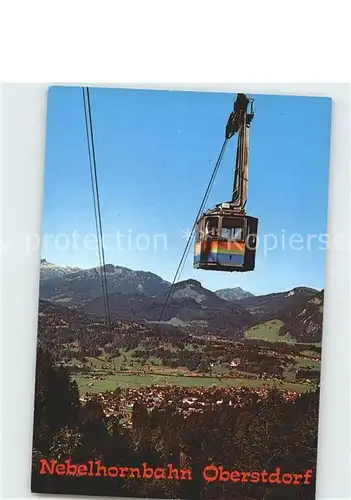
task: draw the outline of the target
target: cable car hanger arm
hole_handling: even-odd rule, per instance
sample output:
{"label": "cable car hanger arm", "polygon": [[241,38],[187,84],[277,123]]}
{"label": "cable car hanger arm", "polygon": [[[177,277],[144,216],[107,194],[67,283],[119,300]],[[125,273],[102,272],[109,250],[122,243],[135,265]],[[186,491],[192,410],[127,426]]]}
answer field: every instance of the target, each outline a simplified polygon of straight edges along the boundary
{"label": "cable car hanger arm", "polygon": [[[234,208],[244,213],[247,200],[248,182],[248,169],[249,147],[249,127],[254,116],[253,99],[248,98],[245,94],[238,94],[232,112],[229,117],[226,127],[225,136],[227,140],[238,132],[238,137],[234,178],[232,198],[231,202]],[[249,104],[251,109],[248,110]]]}

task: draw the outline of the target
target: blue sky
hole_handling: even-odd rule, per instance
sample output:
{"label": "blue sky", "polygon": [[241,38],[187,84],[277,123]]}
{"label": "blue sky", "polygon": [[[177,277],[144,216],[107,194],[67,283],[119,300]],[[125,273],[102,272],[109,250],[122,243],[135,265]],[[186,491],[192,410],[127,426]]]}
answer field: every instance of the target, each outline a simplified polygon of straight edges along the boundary
{"label": "blue sky", "polygon": [[[103,89],[92,88],[91,97],[103,230],[106,235],[105,248],[106,262],[131,268],[153,271],[171,282],[186,242],[184,232],[191,227],[201,202],[224,138],[224,130],[236,94],[224,93]],[[193,270],[191,250],[180,279],[195,278],[211,289],[239,286],[256,294],[285,290],[297,286],[324,287],[325,245],[316,238],[326,232],[327,216],[331,102],[328,98],[255,95],[255,117],[251,125],[249,180],[247,213],[259,218],[259,240],[255,271],[246,273],[230,273]],[[60,265],[92,267],[99,263],[95,238],[95,226],[83,108],[82,91],[77,87],[53,87],[49,90],[43,226],[42,257]],[[231,138],[206,208],[231,198],[236,140]]]}

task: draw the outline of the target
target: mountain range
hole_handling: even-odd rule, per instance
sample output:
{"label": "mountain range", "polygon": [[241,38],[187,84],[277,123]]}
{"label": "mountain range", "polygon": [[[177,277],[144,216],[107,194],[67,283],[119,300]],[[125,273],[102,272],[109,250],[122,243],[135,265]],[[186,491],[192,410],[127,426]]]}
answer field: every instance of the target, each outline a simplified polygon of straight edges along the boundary
{"label": "mountain range", "polygon": [[[101,272],[99,267],[88,269],[84,269],[56,266],[47,262],[42,260],[41,264],[40,285],[40,296],[44,298],[72,305],[81,305],[88,301],[102,296],[102,289]],[[110,265],[105,265],[106,273],[108,293],[118,292],[122,294],[142,294],[148,297],[153,297],[162,292],[168,291],[170,284],[157,275],[150,272],[140,271],[134,271],[125,267]]]}
{"label": "mountain range", "polygon": [[[172,289],[168,306],[164,309],[165,301],[170,292],[171,284],[155,274],[147,271],[136,271],[120,266],[106,265],[106,273],[111,319],[123,321],[156,322],[161,320],[163,324],[204,330],[208,333],[219,334],[233,338],[242,335],[245,330],[251,326],[272,319],[280,319],[283,323],[282,333],[287,333],[301,341],[319,342],[321,337],[323,301],[324,293],[307,287],[299,287],[289,291],[257,296],[238,287],[218,290],[214,292],[203,287],[200,282],[190,279],[177,283]],[[41,263],[40,297],[62,305],[81,308],[85,313],[102,317],[105,313],[105,304],[103,298],[100,268],[82,269],[56,266],[43,259]]]}
{"label": "mountain range", "polygon": [[[157,322],[161,319],[163,323],[167,323],[171,325],[186,326],[201,329],[205,328],[213,333],[234,336],[240,335],[244,329],[253,324],[253,316],[238,304],[230,303],[203,287],[197,280],[187,280],[176,284],[172,290],[171,297],[166,308],[164,306],[168,291],[162,292],[153,297],[142,294],[124,294],[116,292],[109,294],[109,306],[111,313],[111,318],[128,321],[138,321]],[[100,315],[104,309],[104,298],[100,297],[83,304],[83,310],[87,313]]]}

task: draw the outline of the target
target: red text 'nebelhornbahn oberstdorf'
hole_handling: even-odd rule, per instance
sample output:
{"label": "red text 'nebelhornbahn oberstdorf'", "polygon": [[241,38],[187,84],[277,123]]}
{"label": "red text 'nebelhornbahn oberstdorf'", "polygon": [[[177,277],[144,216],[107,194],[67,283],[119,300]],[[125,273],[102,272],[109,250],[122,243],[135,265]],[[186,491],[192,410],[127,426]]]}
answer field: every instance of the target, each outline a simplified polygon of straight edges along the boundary
{"label": "red text 'nebelhornbahn oberstdorf'", "polygon": [[[152,468],[145,462],[138,467],[118,466],[104,466],[100,460],[93,461],[89,461],[83,464],[74,464],[68,459],[60,463],[56,460],[52,460],[40,459],[41,465],[40,474],[45,475],[70,476],[80,477],[85,476],[95,477],[116,478],[116,477],[130,479],[136,478],[141,479],[145,479],[192,480],[192,470],[175,468],[172,464],[167,464],[166,468]],[[305,485],[310,485],[313,471],[311,469],[298,473],[285,472],[278,468],[272,471],[245,471],[229,470],[223,467],[211,464],[204,467],[202,474],[205,481],[210,482],[220,481],[225,482],[229,481],[237,483],[255,483]]]}

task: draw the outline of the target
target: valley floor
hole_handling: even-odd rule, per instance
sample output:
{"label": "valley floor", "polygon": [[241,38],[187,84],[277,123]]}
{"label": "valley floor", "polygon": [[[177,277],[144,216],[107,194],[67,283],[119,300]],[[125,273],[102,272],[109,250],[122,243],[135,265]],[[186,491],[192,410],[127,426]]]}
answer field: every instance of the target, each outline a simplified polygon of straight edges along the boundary
{"label": "valley floor", "polygon": [[72,377],[77,383],[79,388],[80,394],[93,393],[91,394],[109,391],[114,391],[117,387],[124,388],[144,388],[152,385],[167,386],[195,387],[204,388],[215,386],[218,387],[276,387],[282,390],[291,390],[300,393],[306,392],[314,388],[313,384],[303,383],[292,383],[284,381],[237,378],[233,377],[212,377],[207,375],[199,376],[182,376],[163,373],[150,372],[145,374],[132,372],[130,373],[119,373],[112,375],[97,376],[91,375],[73,375]]}

